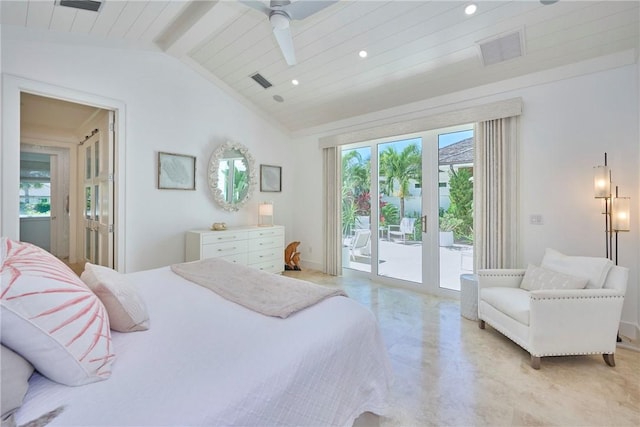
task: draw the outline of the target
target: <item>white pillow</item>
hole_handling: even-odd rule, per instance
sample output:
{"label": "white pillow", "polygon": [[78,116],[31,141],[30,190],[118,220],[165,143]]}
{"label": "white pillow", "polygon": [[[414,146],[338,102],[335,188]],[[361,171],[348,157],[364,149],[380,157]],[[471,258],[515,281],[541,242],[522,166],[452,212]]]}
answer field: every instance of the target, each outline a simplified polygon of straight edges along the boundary
{"label": "white pillow", "polygon": [[567,256],[553,249],[547,248],[541,264],[541,267],[558,272],[588,279],[586,288],[593,289],[597,289],[602,288],[606,279],[607,275],[614,263],[607,258],[599,257]]}
{"label": "white pillow", "polygon": [[29,385],[28,381],[34,370],[33,366],[26,360],[10,349],[2,345],[0,348],[0,359],[1,363],[0,370],[1,373],[0,378],[0,403],[2,426],[9,425],[16,425],[13,416],[14,412],[21,406]]}
{"label": "white pillow", "polygon": [[33,245],[2,238],[0,242],[0,249],[2,261],[0,283],[1,295],[0,299],[2,320],[1,325],[2,342],[29,361],[38,371],[52,380],[67,385],[76,386],[106,379],[111,375],[111,366],[115,357],[111,340],[109,321],[105,308],[95,294],[63,263],[51,254]]}
{"label": "white pillow", "polygon": [[545,289],[583,289],[587,286],[588,279],[582,278],[560,273],[530,264],[529,264],[521,283],[520,288],[530,291]]}
{"label": "white pillow", "polygon": [[149,329],[149,318],[145,303],[125,276],[112,269],[86,262],[81,278],[88,287],[95,293],[105,306],[109,317],[111,329],[121,332],[129,332],[145,330]]}

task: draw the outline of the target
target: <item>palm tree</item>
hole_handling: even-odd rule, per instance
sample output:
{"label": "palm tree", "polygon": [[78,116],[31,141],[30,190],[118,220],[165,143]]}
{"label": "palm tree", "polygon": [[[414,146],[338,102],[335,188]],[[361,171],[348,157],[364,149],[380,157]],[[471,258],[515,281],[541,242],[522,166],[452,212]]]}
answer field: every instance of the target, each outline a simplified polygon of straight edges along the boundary
{"label": "palm tree", "polygon": [[361,153],[357,150],[350,150],[345,152],[342,158],[343,184],[343,188],[350,190],[357,196],[365,192],[370,191],[370,160],[363,160]]}
{"label": "palm tree", "polygon": [[[421,169],[422,159],[420,150],[416,144],[411,144],[403,149],[399,154],[392,146],[387,147],[380,156],[379,176],[387,178],[383,185],[384,192],[389,195],[395,194],[400,200],[400,218],[405,217],[405,199],[409,194],[409,184],[411,180],[421,181]],[[396,192],[396,184],[399,186]]]}
{"label": "palm tree", "polygon": [[355,222],[356,215],[369,215],[370,212],[361,212],[357,202],[360,196],[370,191],[370,161],[363,159],[359,150],[345,150],[342,159],[342,216],[343,234],[347,235]]}

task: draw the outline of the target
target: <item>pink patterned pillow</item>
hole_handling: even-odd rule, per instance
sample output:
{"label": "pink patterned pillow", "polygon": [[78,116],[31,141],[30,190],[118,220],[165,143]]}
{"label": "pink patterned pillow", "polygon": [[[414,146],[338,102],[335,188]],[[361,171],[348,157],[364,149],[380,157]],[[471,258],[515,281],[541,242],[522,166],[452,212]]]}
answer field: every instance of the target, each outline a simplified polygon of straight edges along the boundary
{"label": "pink patterned pillow", "polygon": [[110,376],[114,356],[111,340],[109,322],[105,308],[100,301],[91,291],[65,264],[49,253],[33,245],[2,238],[0,242],[1,279],[0,298],[2,321],[1,326],[2,342],[31,362],[38,371],[49,378],[62,384],[76,386],[105,379]]}

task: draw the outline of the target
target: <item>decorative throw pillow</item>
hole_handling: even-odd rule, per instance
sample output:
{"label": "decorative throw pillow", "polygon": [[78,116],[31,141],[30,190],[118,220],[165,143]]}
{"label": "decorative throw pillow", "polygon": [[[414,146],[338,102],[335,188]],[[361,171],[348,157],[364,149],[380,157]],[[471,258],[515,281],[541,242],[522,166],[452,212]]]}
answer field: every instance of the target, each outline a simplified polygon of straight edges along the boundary
{"label": "decorative throw pillow", "polygon": [[107,313],[97,296],[63,263],[51,254],[33,245],[2,238],[0,248],[2,254],[0,298],[2,320],[1,325],[2,342],[31,362],[38,371],[49,378],[62,384],[76,386],[105,379],[110,376],[114,356]]}
{"label": "decorative throw pillow", "polygon": [[81,278],[84,282],[98,297],[104,305],[108,313],[111,329],[121,332],[129,332],[145,330],[149,329],[149,318],[145,303],[125,276],[112,269],[86,262]]}
{"label": "decorative throw pillow", "polygon": [[587,284],[587,279],[560,273],[530,264],[529,264],[521,283],[520,288],[530,291],[545,289],[584,289]]}
{"label": "decorative throw pillow", "polygon": [[595,289],[603,288],[607,275],[613,264],[611,260],[601,257],[568,256],[547,247],[545,254],[541,263],[541,267],[558,272],[574,276],[587,278],[588,282],[586,288]]}
{"label": "decorative throw pillow", "polygon": [[0,356],[1,373],[0,380],[1,413],[2,425],[15,425],[12,418],[15,411],[21,406],[29,385],[28,381],[34,370],[33,366],[29,362],[13,351],[3,345],[0,347],[1,351]]}

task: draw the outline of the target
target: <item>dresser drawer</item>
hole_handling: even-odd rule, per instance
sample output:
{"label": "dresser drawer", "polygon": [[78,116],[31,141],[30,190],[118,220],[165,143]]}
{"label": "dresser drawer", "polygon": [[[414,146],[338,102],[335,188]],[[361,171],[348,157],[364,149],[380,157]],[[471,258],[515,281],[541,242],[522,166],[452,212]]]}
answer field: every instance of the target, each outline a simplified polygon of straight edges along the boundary
{"label": "dresser drawer", "polygon": [[249,234],[245,231],[223,231],[219,232],[214,232],[206,234],[202,236],[202,244],[204,245],[242,240],[247,240]]}
{"label": "dresser drawer", "polygon": [[275,261],[270,261],[264,262],[257,264],[251,264],[249,265],[250,267],[269,272],[274,273],[281,273],[283,270],[283,262],[276,261],[274,260]]}
{"label": "dresser drawer", "polygon": [[255,251],[249,252],[248,257],[248,264],[256,264],[264,262],[269,262],[276,261],[284,265],[284,254],[281,247],[273,247],[275,248],[264,249],[266,250]]}
{"label": "dresser drawer", "polygon": [[246,253],[248,249],[248,240],[240,240],[236,241],[231,241],[222,243],[208,244],[202,244],[202,259],[206,258],[221,257],[243,253]]}
{"label": "dresser drawer", "polygon": [[284,227],[262,227],[248,231],[249,237],[251,240],[269,237],[282,236],[284,239]]}
{"label": "dresser drawer", "polygon": [[242,265],[247,265],[247,254],[245,253],[244,253],[233,254],[235,255],[223,256],[219,258],[230,262]]}
{"label": "dresser drawer", "polygon": [[264,237],[255,239],[249,241],[249,251],[261,251],[266,249],[275,248],[282,248],[284,245],[284,236],[272,236],[270,237]]}

